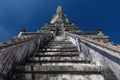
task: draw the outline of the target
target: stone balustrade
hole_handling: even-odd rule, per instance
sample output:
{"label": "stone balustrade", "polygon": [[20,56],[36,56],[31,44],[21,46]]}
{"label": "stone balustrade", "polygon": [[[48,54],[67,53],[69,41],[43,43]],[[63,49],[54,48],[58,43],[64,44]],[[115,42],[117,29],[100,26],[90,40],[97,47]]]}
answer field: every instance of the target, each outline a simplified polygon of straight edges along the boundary
{"label": "stone balustrade", "polygon": [[119,46],[114,46],[114,48],[112,44],[109,44],[109,47],[108,44],[108,43],[101,42],[96,40],[93,40],[93,38],[86,37],[82,37],[74,34],[69,33],[65,33],[68,34],[73,37],[74,36],[76,38],[84,40],[94,44],[105,48],[109,50],[113,50],[112,51],[120,53],[120,49],[119,48],[118,50]]}
{"label": "stone balustrade", "polygon": [[[66,32],[65,31],[65,36],[71,40],[71,42],[73,42],[77,47],[78,45],[78,47],[80,54],[83,53],[84,53],[84,55],[89,57],[91,61],[91,63],[98,64],[98,62],[100,66],[101,65],[103,69],[104,69],[103,74],[106,79],[107,80],[120,80],[120,75],[119,77],[120,73],[120,50],[119,46],[115,46],[111,44],[108,45],[108,43],[100,42],[96,40],[90,39],[92,38],[82,37],[78,35],[74,34],[73,34]],[[109,78],[108,76],[109,74]]]}
{"label": "stone balustrade", "polygon": [[51,39],[51,35],[45,35],[47,36],[43,35],[45,36],[40,35],[42,36],[36,36],[29,38],[18,40],[13,41],[15,42],[6,42],[6,44],[2,44],[0,47],[0,76],[3,77],[7,75],[9,78],[9,75],[13,74],[11,72],[13,71],[11,71],[15,66],[20,64],[24,62],[24,59],[31,55],[34,55],[35,51],[39,48],[44,46],[44,44],[47,44]]}

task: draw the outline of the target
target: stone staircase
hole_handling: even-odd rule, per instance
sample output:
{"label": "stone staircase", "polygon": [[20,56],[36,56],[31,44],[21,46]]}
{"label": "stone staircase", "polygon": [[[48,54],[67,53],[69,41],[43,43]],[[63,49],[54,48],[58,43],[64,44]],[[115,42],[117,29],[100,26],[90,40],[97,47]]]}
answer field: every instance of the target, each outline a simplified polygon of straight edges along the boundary
{"label": "stone staircase", "polygon": [[39,49],[37,52],[37,54],[27,59],[25,64],[17,66],[14,72],[15,74],[13,76],[12,80],[104,80],[104,77],[102,75],[102,71],[101,66],[98,66],[94,64],[91,64],[90,58],[81,56],[81,53],[78,52],[77,47],[68,40],[66,39],[58,39],[61,37],[56,37],[55,40],[51,41],[44,49]]}

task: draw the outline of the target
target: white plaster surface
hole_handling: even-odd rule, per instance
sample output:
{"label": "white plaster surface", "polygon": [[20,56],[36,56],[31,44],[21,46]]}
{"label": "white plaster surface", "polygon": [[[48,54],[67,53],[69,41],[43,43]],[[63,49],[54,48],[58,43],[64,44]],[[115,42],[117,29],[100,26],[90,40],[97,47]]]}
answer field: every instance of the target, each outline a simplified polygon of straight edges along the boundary
{"label": "white plaster surface", "polygon": [[[84,56],[88,57],[87,56],[90,58],[91,62],[92,63],[97,65],[101,65],[104,70],[103,75],[105,76],[106,80],[120,80],[120,53],[115,52],[111,50],[109,50],[103,47],[90,43],[84,40],[80,40],[80,42],[79,42],[82,49],[81,49],[84,54]],[[73,42],[75,41],[75,38],[71,37],[73,39],[70,39],[72,43]]]}

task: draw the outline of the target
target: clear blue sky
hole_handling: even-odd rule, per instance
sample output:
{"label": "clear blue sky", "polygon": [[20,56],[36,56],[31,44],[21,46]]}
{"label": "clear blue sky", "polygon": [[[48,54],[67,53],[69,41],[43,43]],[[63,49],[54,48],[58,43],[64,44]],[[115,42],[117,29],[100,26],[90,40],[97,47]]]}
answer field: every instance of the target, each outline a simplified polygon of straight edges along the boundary
{"label": "clear blue sky", "polygon": [[25,28],[28,31],[37,31],[40,27],[44,25],[45,22],[49,22],[51,18],[55,12],[56,8],[58,5],[62,5],[66,14],[71,22],[73,22],[83,30],[86,31],[94,31],[97,29],[95,28],[100,28],[103,32],[104,34],[109,36],[110,37],[110,41],[112,41],[116,43],[120,43],[120,0],[0,0],[0,41],[6,41],[12,39],[12,37],[17,35],[21,29]]}

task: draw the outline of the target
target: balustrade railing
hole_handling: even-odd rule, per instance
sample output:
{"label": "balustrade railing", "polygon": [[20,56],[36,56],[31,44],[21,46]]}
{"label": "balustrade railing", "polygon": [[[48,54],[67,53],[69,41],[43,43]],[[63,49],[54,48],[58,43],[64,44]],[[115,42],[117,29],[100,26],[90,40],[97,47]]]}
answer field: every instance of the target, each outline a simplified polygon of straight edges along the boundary
{"label": "balustrade railing", "polygon": [[12,41],[6,42],[0,46],[0,74],[2,74],[2,76],[10,75],[10,73],[12,69],[13,68],[17,65],[19,65],[19,64],[24,62],[27,57],[35,54],[36,49],[44,47],[52,38],[52,35],[50,34],[43,34],[45,35],[41,34],[43,35],[39,35],[27,38],[27,37],[23,39],[20,39]]}
{"label": "balustrade railing", "polygon": [[120,53],[120,50],[118,46],[115,47],[114,45],[114,48],[112,44],[108,46],[108,43],[101,42],[96,40],[92,40],[94,39],[88,37],[84,37],[74,34],[66,32],[65,31],[65,36],[69,36],[75,39],[78,39],[86,41],[95,45],[99,46],[103,48],[105,48],[109,50],[111,50],[115,52]]}

